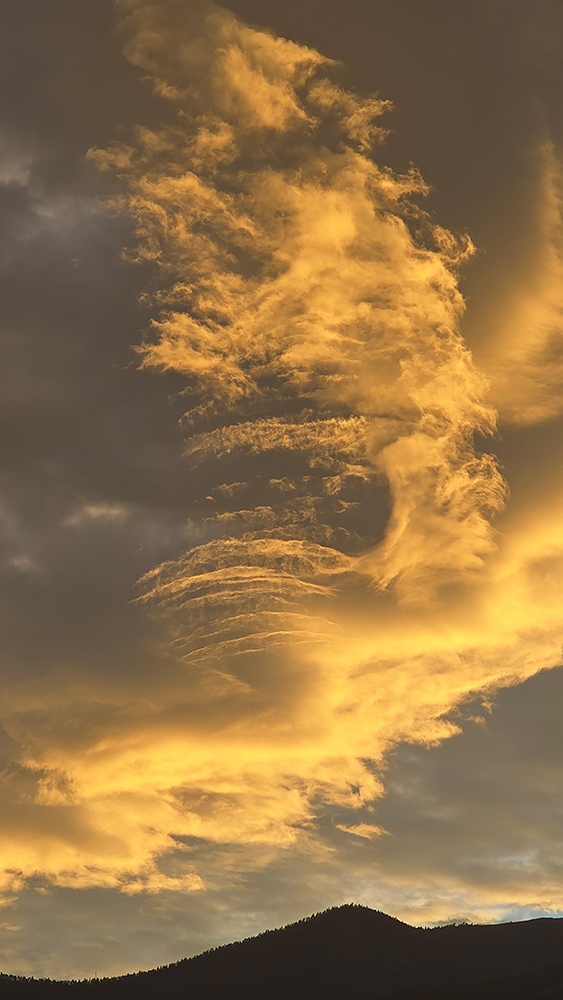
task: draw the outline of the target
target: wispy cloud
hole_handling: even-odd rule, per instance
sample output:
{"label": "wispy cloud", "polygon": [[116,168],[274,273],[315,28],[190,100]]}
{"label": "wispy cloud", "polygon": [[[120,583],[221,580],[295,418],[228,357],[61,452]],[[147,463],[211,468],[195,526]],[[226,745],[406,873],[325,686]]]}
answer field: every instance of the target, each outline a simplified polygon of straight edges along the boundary
{"label": "wispy cloud", "polygon": [[[367,812],[383,790],[375,766],[398,740],[434,745],[457,731],[443,716],[468,695],[517,682],[558,661],[561,639],[558,590],[563,573],[563,540],[555,513],[503,537],[491,523],[508,496],[494,456],[476,449],[473,438],[490,436],[497,424],[486,375],[476,367],[458,329],[464,306],[457,284],[457,268],[471,254],[471,242],[436,227],[419,206],[427,188],[415,169],[402,176],[378,164],[385,101],[344,91],[338,67],[317,52],[245,25],[212,3],[117,1],[127,56],[179,112],[173,125],[138,128],[129,141],[89,154],[99,167],[121,178],[115,205],[134,220],[138,239],[128,258],[152,265],[152,284],[144,299],[154,318],[139,360],[145,369],[168,370],[184,376],[186,451],[205,511],[191,533],[198,544],[143,576],[136,602],[155,617],[154,676],[120,691],[90,677],[77,680],[64,665],[50,685],[15,684],[4,704],[5,728],[19,749],[18,767],[4,772],[4,794],[18,805],[0,831],[5,856],[20,879],[40,871],[61,886],[118,888],[124,894],[202,888],[197,851],[183,853],[186,870],[166,874],[166,862],[191,838],[223,847],[211,881],[232,878],[238,850],[253,844],[257,866],[289,849],[326,862],[335,849],[317,828],[318,813],[335,806],[349,813],[335,828],[360,846],[383,833]],[[83,505],[68,515],[67,529],[121,523],[128,509],[104,503]]]}
{"label": "wispy cloud", "polygon": [[533,425],[554,419],[562,413],[563,357],[563,178],[559,152],[551,140],[544,138],[534,155],[536,182],[534,220],[529,239],[526,272],[519,276],[518,285],[511,288],[489,346],[484,351],[484,363],[491,376],[491,397],[504,423],[520,425]]}

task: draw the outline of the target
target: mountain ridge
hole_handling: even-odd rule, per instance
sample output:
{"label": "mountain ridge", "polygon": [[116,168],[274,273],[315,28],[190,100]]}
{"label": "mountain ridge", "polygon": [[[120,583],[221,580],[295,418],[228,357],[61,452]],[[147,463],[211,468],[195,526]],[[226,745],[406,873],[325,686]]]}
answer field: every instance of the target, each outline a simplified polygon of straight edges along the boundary
{"label": "mountain ridge", "polygon": [[334,1000],[481,1000],[563,1000],[563,918],[539,918],[521,922],[489,925],[461,924],[430,928],[414,927],[384,913],[353,903],[320,912],[284,927],[209,950],[191,958],[145,972],[105,979],[55,981],[0,975],[1,1000],[128,1000],[152,1000],[161,994],[172,1000],[194,996],[201,1000],[225,1000],[240,996],[248,1000]]}

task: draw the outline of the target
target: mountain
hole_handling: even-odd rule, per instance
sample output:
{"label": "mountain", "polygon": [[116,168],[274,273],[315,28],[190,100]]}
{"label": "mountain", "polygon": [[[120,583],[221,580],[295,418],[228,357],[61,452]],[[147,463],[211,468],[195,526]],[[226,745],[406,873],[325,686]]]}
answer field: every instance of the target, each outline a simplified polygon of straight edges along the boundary
{"label": "mountain", "polygon": [[326,911],[276,931],[271,931],[153,971],[103,980],[65,982],[0,976],[0,1000],[156,1000],[161,997],[170,1000],[261,1000],[563,1000],[563,919],[546,918],[498,925],[459,925],[428,929],[414,928],[368,907],[348,905]]}

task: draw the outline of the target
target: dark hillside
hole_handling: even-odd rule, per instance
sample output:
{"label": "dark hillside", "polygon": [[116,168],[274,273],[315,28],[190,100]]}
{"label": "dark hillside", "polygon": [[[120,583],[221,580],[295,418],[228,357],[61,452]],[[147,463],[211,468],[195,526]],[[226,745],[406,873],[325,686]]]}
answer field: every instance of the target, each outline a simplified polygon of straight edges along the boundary
{"label": "dark hillside", "polygon": [[467,925],[428,929],[413,928],[382,913],[358,906],[342,906],[280,929],[150,972],[100,981],[67,983],[0,977],[0,1000],[155,1000],[156,996],[171,1000],[238,1000],[405,1000],[563,1000],[563,919],[541,919],[504,925]]}

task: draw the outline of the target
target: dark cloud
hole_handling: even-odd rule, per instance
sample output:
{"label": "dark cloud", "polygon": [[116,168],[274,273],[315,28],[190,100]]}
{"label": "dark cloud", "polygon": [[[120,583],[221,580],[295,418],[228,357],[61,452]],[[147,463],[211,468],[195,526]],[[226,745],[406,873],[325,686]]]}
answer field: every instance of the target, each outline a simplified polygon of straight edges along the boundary
{"label": "dark cloud", "polygon": [[[519,688],[501,691],[495,704],[484,711],[480,703],[469,704],[462,713],[463,731],[433,751],[405,746],[391,757],[385,780],[387,794],[377,809],[377,819],[391,834],[377,842],[377,866],[389,877],[435,885],[437,904],[441,887],[466,902],[481,918],[541,912],[561,913],[561,794],[563,783],[563,753],[559,736],[563,685],[562,671],[542,673]],[[421,907],[420,920],[426,916]]]}
{"label": "dark cloud", "polygon": [[[6,77],[1,120],[0,164],[5,164],[0,196],[2,224],[0,288],[4,307],[0,332],[4,383],[0,413],[2,429],[2,526],[3,634],[7,658],[22,671],[40,672],[56,663],[100,657],[123,661],[123,642],[130,645],[141,625],[128,607],[134,580],[160,556],[172,551],[183,533],[190,490],[188,472],[177,459],[182,443],[168,397],[180,387],[172,377],[163,393],[150,378],[138,373],[132,347],[145,320],[136,303],[145,277],[120,263],[119,253],[129,237],[128,226],[107,212],[99,199],[103,192],[93,171],[85,167],[85,154],[94,138],[108,140],[133,117],[151,113],[152,97],[130,72],[113,32],[111,4],[72,5],[61,1],[47,10],[35,3],[10,4],[6,10],[2,70]],[[122,520],[100,516],[71,521],[79,509],[97,504],[127,510]]]}

